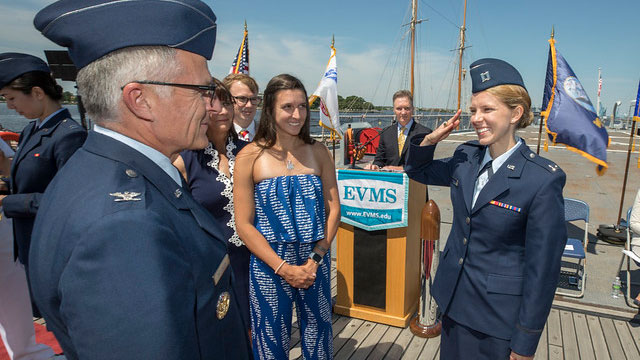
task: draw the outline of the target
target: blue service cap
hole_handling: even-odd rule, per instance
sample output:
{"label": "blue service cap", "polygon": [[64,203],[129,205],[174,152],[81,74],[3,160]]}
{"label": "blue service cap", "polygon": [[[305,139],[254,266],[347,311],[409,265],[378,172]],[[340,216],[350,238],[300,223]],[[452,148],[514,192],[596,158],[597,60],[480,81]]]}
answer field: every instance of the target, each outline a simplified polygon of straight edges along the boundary
{"label": "blue service cap", "polygon": [[526,89],[522,77],[515,67],[504,61],[499,59],[489,58],[484,58],[473,62],[470,66],[470,73],[472,81],[472,93],[476,93],[496,86],[509,84],[521,86]]}
{"label": "blue service cap", "polygon": [[81,68],[111,52],[122,48],[134,46],[166,46],[191,52],[211,60],[216,37],[216,17],[209,6],[198,0],[60,0],[39,11],[34,20],[34,25],[46,37],[69,50],[69,54],[77,68]]}
{"label": "blue service cap", "polygon": [[19,53],[2,53],[0,56],[0,88],[4,87],[20,76],[28,72],[36,71],[40,71],[50,74],[50,69],[46,62],[39,58],[31,55]]}

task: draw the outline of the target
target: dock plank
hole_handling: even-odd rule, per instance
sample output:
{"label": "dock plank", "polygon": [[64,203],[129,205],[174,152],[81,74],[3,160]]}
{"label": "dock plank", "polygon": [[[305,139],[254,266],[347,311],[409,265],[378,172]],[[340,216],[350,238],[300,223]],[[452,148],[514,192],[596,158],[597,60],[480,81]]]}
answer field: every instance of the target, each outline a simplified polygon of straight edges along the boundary
{"label": "dock plank", "polygon": [[343,346],[349,342],[351,338],[364,322],[365,321],[355,318],[351,318],[348,323],[344,328],[338,335],[338,336],[334,338],[334,356],[340,351]]}
{"label": "dock plank", "polygon": [[334,352],[335,356],[333,357],[337,360],[346,360],[350,358],[352,354],[356,351],[375,326],[376,324],[372,322],[365,321],[351,337],[347,342],[338,352]]}
{"label": "dock plank", "polygon": [[633,339],[634,343],[635,343],[638,350],[640,351],[640,324],[634,321],[635,322],[627,322],[627,325]]}
{"label": "dock plank", "polygon": [[578,359],[579,357],[578,346],[574,324],[573,319],[573,314],[569,311],[562,310],[564,311],[560,311],[560,316],[562,336],[562,343],[564,356],[568,359]]}
{"label": "dock plank", "polygon": [[551,360],[564,360],[563,350],[561,346],[551,345],[549,345],[549,355],[548,359]]}
{"label": "dock plank", "polygon": [[387,359],[400,359],[405,350],[410,342],[413,336],[411,332],[409,326],[408,328],[403,329],[398,336],[387,353],[385,357]]}
{"label": "dock plank", "polygon": [[606,318],[600,318],[602,329],[609,353],[612,359],[624,359],[626,358],[619,339],[612,319]]}
{"label": "dock plank", "polygon": [[424,347],[427,342],[427,338],[422,338],[417,336],[413,336],[412,340],[407,347],[404,353],[402,358],[408,360],[418,359]]}
{"label": "dock plank", "polygon": [[372,351],[381,340],[381,339],[386,332],[389,326],[382,324],[375,324],[375,326],[353,354],[350,360],[365,360]]}
{"label": "dock plank", "polygon": [[603,359],[605,360],[610,358],[605,339],[602,329],[601,324],[598,317],[591,315],[586,316],[591,338],[591,343],[593,346],[595,357],[599,360]]}
{"label": "dock plank", "polygon": [[578,345],[579,355],[580,353],[580,359],[584,360],[588,360],[595,359],[595,356],[591,340],[591,338],[585,314],[580,313],[573,313],[573,317],[575,328]]}
{"label": "dock plank", "polygon": [[617,331],[619,340],[620,340],[622,348],[625,354],[627,359],[640,359],[640,353],[639,353],[635,343],[627,325],[627,323],[621,320],[613,320],[613,323]]}
{"label": "dock plank", "polygon": [[423,349],[422,353],[420,354],[419,359],[424,360],[437,360],[440,347],[440,336],[436,337],[430,338],[427,342]]}
{"label": "dock plank", "polygon": [[562,335],[560,321],[560,315],[558,309],[551,309],[547,322],[548,328],[548,344],[557,346],[562,347]]}
{"label": "dock plank", "polygon": [[535,355],[536,360],[537,359],[548,359],[548,343],[547,339],[548,335],[548,327],[546,323],[545,326],[541,335]]}
{"label": "dock plank", "polygon": [[375,346],[367,358],[367,360],[376,360],[383,359],[389,350],[395,343],[398,336],[402,330],[401,328],[388,326],[386,331],[380,340]]}

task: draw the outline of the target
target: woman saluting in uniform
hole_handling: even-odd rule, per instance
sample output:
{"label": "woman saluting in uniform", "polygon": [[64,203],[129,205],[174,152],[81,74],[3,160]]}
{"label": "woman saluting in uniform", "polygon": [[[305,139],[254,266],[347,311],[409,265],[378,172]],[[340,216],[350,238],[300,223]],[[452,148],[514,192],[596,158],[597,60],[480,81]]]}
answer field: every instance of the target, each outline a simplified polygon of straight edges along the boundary
{"label": "woman saluting in uniform", "polygon": [[478,359],[528,359],[533,357],[551,306],[558,280],[561,256],[567,238],[564,220],[564,204],[562,192],[566,178],[564,173],[556,164],[533,153],[521,138],[516,135],[516,130],[527,126],[532,122],[531,101],[520,75],[513,66],[499,59],[482,59],[471,64],[470,71],[472,77],[471,122],[479,140],[461,144],[450,158],[433,160],[435,145],[448,136],[459,123],[460,112],[430,134],[412,140],[405,170],[410,178],[426,184],[450,187],[453,210],[453,223],[435,279],[433,293],[442,314],[441,358],[446,359],[472,357]]}

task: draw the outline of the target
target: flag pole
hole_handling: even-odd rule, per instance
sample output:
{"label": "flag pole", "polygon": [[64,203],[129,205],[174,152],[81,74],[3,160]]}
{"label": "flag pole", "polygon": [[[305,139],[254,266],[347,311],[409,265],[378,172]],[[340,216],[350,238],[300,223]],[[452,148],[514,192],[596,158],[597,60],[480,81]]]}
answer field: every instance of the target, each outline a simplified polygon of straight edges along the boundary
{"label": "flag pole", "polygon": [[[335,150],[336,146],[336,142],[335,138],[337,137],[335,135],[335,131],[332,127],[331,131],[332,143],[333,141],[332,150],[332,154],[334,161],[334,165],[335,163],[336,155]],[[336,35],[332,34],[332,38],[331,47],[334,48],[335,48],[335,36]]]}
{"label": "flag pole", "polygon": [[[539,155],[540,153],[540,149],[542,133],[543,125],[544,121],[546,121],[546,116],[543,115],[543,113],[541,113],[538,138],[537,149],[536,154]],[[552,39],[554,39],[554,28],[552,25],[551,38]]]}
{"label": "flag pole", "polygon": [[640,83],[639,81],[638,91],[632,124],[628,148],[624,177],[620,203],[619,210],[617,218],[616,229],[619,229],[622,214],[624,198],[628,177],[629,168],[631,152],[632,152],[633,142],[637,122],[640,121],[638,111],[639,106],[638,101],[640,97]]}

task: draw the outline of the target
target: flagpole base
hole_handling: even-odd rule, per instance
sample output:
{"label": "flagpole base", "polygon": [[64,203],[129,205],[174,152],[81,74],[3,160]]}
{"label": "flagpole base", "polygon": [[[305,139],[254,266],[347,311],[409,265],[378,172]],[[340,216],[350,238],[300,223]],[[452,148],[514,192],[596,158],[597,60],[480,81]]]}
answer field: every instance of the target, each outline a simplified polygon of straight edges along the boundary
{"label": "flagpole base", "polygon": [[436,320],[435,324],[430,326],[425,326],[419,323],[418,318],[420,317],[416,316],[410,321],[410,329],[412,333],[416,336],[424,338],[431,338],[439,336],[441,333],[441,324],[440,320]]}

